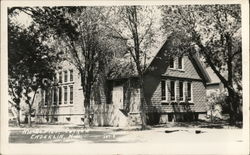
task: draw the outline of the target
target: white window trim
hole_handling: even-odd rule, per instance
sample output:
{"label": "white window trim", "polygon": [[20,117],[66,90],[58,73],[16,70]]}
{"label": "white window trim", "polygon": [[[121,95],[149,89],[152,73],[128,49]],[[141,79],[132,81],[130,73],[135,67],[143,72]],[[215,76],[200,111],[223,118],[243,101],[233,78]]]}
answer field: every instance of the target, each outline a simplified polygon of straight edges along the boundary
{"label": "white window trim", "polygon": [[182,69],[177,68],[179,67],[178,58],[180,57],[175,57],[174,60],[174,64],[172,69],[172,66],[171,68],[169,64],[169,69],[174,70],[180,71],[184,72],[185,71],[184,68],[184,58],[182,55]]}
{"label": "white window trim", "polygon": [[[174,81],[174,85],[175,83],[174,88],[175,99],[173,100],[171,100],[171,94],[170,95],[170,100],[168,101],[172,102],[176,102],[177,101],[176,98],[177,97],[176,94],[177,96],[176,91],[177,87],[176,86],[177,80],[169,80],[170,82],[170,90],[171,88],[171,81]],[[171,93],[171,89],[170,92]]]}
{"label": "white window trim", "polygon": [[186,84],[187,82],[186,86],[187,88],[187,92],[188,94],[188,83],[190,83],[191,91],[191,100],[186,102],[193,103],[193,82],[188,82],[187,80]]}
{"label": "white window trim", "polygon": [[191,83],[191,100],[188,102],[193,103],[193,82],[189,82]]}
{"label": "white window trim", "polygon": [[[183,56],[181,57],[182,61],[181,59],[182,67],[183,68],[179,69],[179,61],[178,64],[178,68],[177,69],[181,71],[184,71],[184,57]],[[179,57],[178,56],[178,58],[179,58]]]}
{"label": "white window trim", "polygon": [[[193,82],[178,80],[162,80],[160,81],[165,81],[165,92],[166,98],[165,100],[161,100],[161,102],[177,102],[177,96],[178,98],[180,103],[181,102],[186,102],[186,101],[187,95],[186,97],[186,93],[188,93],[188,83],[192,84],[191,85],[191,99],[192,100],[188,101],[187,102],[192,103],[193,103]],[[170,85],[169,84],[170,88],[171,89],[171,81],[174,81],[175,85],[174,91],[175,95],[175,100],[171,100],[171,93],[170,95],[170,99],[168,95],[171,90],[170,90],[168,88],[168,82]],[[179,90],[180,88],[180,84],[178,83],[182,82],[183,84],[183,100],[180,100],[180,95],[178,91],[179,96],[178,97],[177,94],[177,82],[179,85]]]}

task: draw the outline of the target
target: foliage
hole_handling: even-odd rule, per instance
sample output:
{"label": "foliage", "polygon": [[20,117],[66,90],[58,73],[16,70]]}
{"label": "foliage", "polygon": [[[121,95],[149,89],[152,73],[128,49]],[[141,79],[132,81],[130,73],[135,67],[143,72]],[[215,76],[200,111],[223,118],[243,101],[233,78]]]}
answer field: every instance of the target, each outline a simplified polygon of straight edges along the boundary
{"label": "foliage", "polygon": [[143,74],[146,69],[146,65],[150,50],[154,41],[156,35],[154,30],[154,20],[153,13],[154,7],[146,6],[121,6],[117,7],[111,7],[106,13],[106,22],[105,26],[113,32],[114,32],[114,38],[118,38],[122,39],[126,41],[126,47],[129,54],[132,59],[131,63],[135,65],[135,69],[138,75],[140,91],[140,105],[142,125],[142,129],[146,129],[146,116],[144,108],[146,103],[144,95],[143,84],[144,86]]}
{"label": "foliage", "polygon": [[195,5],[173,6],[166,6],[162,7],[163,23],[163,27],[166,32],[172,32],[177,33],[182,32],[190,43],[193,43],[193,45],[200,53],[204,58],[206,63],[210,66],[221,81],[226,89],[228,90],[229,96],[228,104],[230,105],[231,121],[235,123],[235,118],[239,111],[239,104],[240,96],[242,89],[242,70],[241,37],[241,14],[240,5],[232,4],[234,5]]}
{"label": "foliage", "polygon": [[114,47],[115,42],[109,38],[108,33],[102,23],[103,21],[103,15],[102,17],[103,8],[99,7],[36,7],[34,8],[24,8],[23,11],[30,15],[38,27],[39,31],[51,34],[44,40],[51,40],[53,43],[53,45],[58,52],[63,57],[68,61],[75,65],[80,74],[81,80],[81,85],[83,89],[85,113],[88,118],[91,95],[94,86],[102,76],[101,75],[105,76],[109,67],[109,62],[112,62],[113,52],[117,48],[109,48]]}
{"label": "foliage", "polygon": [[106,18],[105,27],[112,32],[112,37],[116,39],[120,39],[125,41],[126,43],[125,45],[127,54],[130,54],[130,57],[132,57],[134,63],[138,66],[144,71],[146,68],[146,64],[149,57],[151,47],[152,47],[157,40],[157,36],[159,35],[156,30],[157,26],[154,20],[154,12],[155,7],[151,6],[117,6],[108,8],[104,15]]}
{"label": "foliage", "polygon": [[[32,25],[30,27],[26,28],[20,26],[15,23],[9,18],[8,24],[8,65],[9,87],[9,93],[12,98],[12,101],[8,101],[13,104],[20,113],[20,104],[21,100],[25,100],[25,102],[29,107],[30,115],[32,111],[32,106],[34,102],[34,99],[38,89],[40,88],[44,89],[43,80],[45,78],[52,79],[53,75],[52,62],[56,61],[52,51],[40,41],[40,37]],[[12,16],[16,14],[9,14],[10,18]]]}

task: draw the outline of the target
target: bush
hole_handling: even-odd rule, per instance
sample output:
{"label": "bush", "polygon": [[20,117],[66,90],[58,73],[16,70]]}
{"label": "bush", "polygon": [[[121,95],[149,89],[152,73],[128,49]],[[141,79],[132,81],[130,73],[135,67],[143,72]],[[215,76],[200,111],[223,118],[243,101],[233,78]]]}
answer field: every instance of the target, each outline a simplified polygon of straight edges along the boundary
{"label": "bush", "polygon": [[210,118],[212,119],[214,118],[215,119],[222,119],[222,114],[228,113],[229,111],[229,105],[227,103],[227,97],[226,93],[222,93],[218,94],[216,93],[212,93],[209,97],[208,95],[208,100],[207,107],[208,105],[207,117],[211,117],[212,116],[213,118]]}

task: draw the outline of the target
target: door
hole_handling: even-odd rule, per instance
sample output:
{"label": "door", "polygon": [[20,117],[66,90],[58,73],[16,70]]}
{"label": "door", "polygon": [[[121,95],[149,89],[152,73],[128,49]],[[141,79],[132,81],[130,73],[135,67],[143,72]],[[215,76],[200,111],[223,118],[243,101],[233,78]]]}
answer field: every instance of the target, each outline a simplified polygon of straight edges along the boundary
{"label": "door", "polygon": [[123,87],[121,86],[116,86],[118,87],[114,87],[112,93],[113,109],[114,107],[113,111],[114,110],[112,122],[113,122],[113,126],[115,126],[124,127],[128,125],[128,120],[127,116],[126,116],[122,113],[120,109],[123,109],[123,96],[124,98],[123,91]]}
{"label": "door", "polygon": [[112,96],[112,100],[115,108],[122,109],[123,109],[123,88],[122,86],[118,86],[113,88]]}

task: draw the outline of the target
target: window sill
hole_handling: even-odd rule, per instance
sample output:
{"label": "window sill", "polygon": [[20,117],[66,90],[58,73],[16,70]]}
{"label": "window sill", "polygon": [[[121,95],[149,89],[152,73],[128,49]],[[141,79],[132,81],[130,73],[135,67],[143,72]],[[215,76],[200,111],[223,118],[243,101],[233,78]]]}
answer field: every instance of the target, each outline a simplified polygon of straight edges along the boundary
{"label": "window sill", "polygon": [[183,101],[178,104],[176,101],[161,101],[161,105],[194,105],[194,103],[192,102],[183,102]]}
{"label": "window sill", "polygon": [[180,102],[179,105],[194,105],[194,103],[192,102]]}
{"label": "window sill", "polygon": [[185,72],[185,70],[183,69],[169,68],[171,70],[176,71]]}
{"label": "window sill", "polygon": [[68,82],[58,83],[58,85],[65,85],[74,84],[76,82],[73,81]]}
{"label": "window sill", "polygon": [[[51,105],[50,107],[73,107],[73,104],[68,104],[64,105],[60,104],[62,105]],[[43,107],[45,108],[49,107],[48,105],[44,105]]]}

